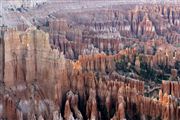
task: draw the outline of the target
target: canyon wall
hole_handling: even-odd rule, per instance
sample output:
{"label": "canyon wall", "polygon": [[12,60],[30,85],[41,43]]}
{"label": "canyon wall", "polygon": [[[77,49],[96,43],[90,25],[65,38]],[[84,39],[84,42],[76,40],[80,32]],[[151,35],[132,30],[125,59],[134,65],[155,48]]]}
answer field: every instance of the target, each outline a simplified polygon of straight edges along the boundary
{"label": "canyon wall", "polygon": [[[5,72],[4,81],[6,88],[1,96],[1,106],[0,115],[4,118],[11,120],[18,119],[64,119],[68,120],[77,119],[108,119],[119,120],[127,118],[125,117],[132,118],[148,119],[148,117],[165,119],[170,120],[178,120],[180,117],[178,103],[172,96],[179,97],[177,91],[179,86],[174,83],[167,83],[163,82],[159,95],[159,100],[144,96],[144,82],[139,80],[134,79],[120,75],[116,75],[115,70],[115,62],[121,60],[125,54],[128,62],[132,62],[138,60],[135,55],[137,50],[133,49],[126,49],[119,52],[118,54],[112,55],[99,54],[95,55],[81,55],[77,61],[72,61],[64,58],[64,55],[49,45],[49,36],[44,32],[35,28],[28,28],[25,32],[21,32],[14,29],[9,29],[5,34]],[[140,55],[140,57],[148,63],[148,56],[144,56]],[[172,69],[172,77],[176,77],[178,72]],[[139,62],[136,61],[137,68]]]}
{"label": "canyon wall", "polygon": [[[86,1],[89,5],[85,6],[81,3],[65,3],[61,2],[38,5],[32,9],[27,9],[23,7],[16,9],[9,9],[6,15],[11,17],[12,23],[7,18],[7,23],[15,24],[20,23],[14,28],[8,28],[4,35],[0,34],[0,71],[5,71],[0,73],[0,119],[17,120],[21,120],[25,119],[30,120],[72,120],[76,119],[81,120],[85,119],[94,120],[116,120],[133,119],[149,120],[153,119],[172,120],[179,120],[180,116],[179,97],[180,97],[179,90],[180,57],[179,46],[180,39],[179,35],[180,17],[180,10],[178,5],[119,5],[108,6],[107,1],[105,7],[101,6],[100,8],[90,1]],[[22,16],[27,19],[21,21]],[[102,2],[95,2],[101,5]],[[29,28],[27,26],[35,26]],[[18,17],[16,22],[15,17]]]}

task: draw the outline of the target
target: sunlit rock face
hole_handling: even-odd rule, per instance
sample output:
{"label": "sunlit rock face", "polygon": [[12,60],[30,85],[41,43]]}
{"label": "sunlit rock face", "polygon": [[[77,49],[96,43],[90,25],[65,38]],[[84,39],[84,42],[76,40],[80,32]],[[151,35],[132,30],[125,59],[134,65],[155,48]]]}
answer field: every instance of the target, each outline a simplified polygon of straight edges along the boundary
{"label": "sunlit rock face", "polygon": [[[18,105],[15,109],[19,108],[22,115],[23,113],[23,119],[32,119],[34,114],[43,115],[39,119],[43,118],[45,116],[50,115],[49,120],[52,116],[52,112],[58,107],[55,107],[55,101],[61,99],[62,95],[61,91],[65,92],[69,85],[70,85],[67,79],[67,75],[66,62],[64,56],[55,49],[51,49],[49,42],[48,35],[42,31],[38,30],[35,28],[30,28],[24,32],[20,32],[16,30],[10,30],[6,32],[5,37],[5,65],[4,71],[5,69],[4,82],[6,87],[11,88],[16,97],[13,99],[11,104],[16,101]],[[2,106],[0,111],[4,110],[6,106]],[[46,110],[50,110],[49,114]],[[6,113],[11,114],[11,111]],[[9,119],[14,119],[9,116]],[[58,102],[56,104],[59,104],[59,100]],[[10,98],[13,96],[9,96]]]}
{"label": "sunlit rock face", "polygon": [[[31,28],[26,31],[27,32],[21,33],[15,30],[10,31],[9,30],[5,36],[5,74],[4,81],[7,86],[17,85],[21,84],[30,83],[34,81],[36,81],[42,85],[44,90],[50,90],[52,90],[47,87],[51,87],[48,85],[52,85],[53,88],[57,80],[58,76],[60,76],[65,73],[61,73],[64,72],[66,62],[65,61],[63,55],[59,53],[56,49],[51,49],[48,39],[48,34],[46,34],[42,31],[37,30],[33,28]],[[49,91],[48,94],[52,96],[51,92]]]}

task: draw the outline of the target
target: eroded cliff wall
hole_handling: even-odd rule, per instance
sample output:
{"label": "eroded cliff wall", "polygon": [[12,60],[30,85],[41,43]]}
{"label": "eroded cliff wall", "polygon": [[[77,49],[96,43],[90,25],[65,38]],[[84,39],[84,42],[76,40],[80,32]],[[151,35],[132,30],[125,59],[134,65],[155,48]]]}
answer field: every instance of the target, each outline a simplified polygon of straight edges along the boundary
{"label": "eroded cliff wall", "polygon": [[[107,77],[106,74],[114,71],[115,60],[120,60],[125,53],[131,58],[135,53],[134,49],[127,49],[122,51],[116,55],[108,56],[102,54],[91,56],[81,56],[78,61],[74,62],[69,60],[65,60],[64,56],[55,49],[52,49],[48,40],[48,34],[35,28],[31,28],[24,32],[20,32],[16,30],[9,30],[5,35],[5,75],[4,80],[6,88],[7,88],[1,98],[1,106],[2,104],[1,116],[10,120],[17,119],[62,119],[62,117],[67,120],[71,120],[76,118],[81,119],[109,119],[111,118],[115,120],[124,119],[127,115],[124,113],[128,113],[129,118],[141,117],[141,119],[147,119],[149,115],[154,118],[177,120],[179,119],[179,110],[177,102],[173,100],[170,96],[166,94],[163,86],[163,93],[160,93],[159,100],[155,100],[144,96],[144,82],[123,76]],[[102,74],[97,76],[95,70]],[[157,111],[153,111],[155,107]]]}

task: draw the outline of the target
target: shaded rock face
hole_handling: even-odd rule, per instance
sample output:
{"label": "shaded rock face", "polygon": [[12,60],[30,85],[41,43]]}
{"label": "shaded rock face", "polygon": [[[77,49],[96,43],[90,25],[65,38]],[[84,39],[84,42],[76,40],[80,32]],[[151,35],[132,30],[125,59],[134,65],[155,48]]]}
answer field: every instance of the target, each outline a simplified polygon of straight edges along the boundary
{"label": "shaded rock face", "polygon": [[[3,71],[3,61],[2,63],[3,59],[3,54],[1,52],[0,60],[1,58],[0,62],[1,60],[0,66],[0,70]],[[1,72],[0,77],[1,83],[3,80],[3,73]],[[1,51],[3,51],[2,48],[3,50],[2,42],[0,45],[2,46],[0,47]],[[1,39],[2,39],[2,38],[1,37]]]}
{"label": "shaded rock face", "polygon": [[0,75],[0,84],[2,84],[4,76],[4,58],[5,60],[4,55],[4,30],[1,30],[0,37],[0,52],[1,50],[0,55],[0,72],[1,70]]}

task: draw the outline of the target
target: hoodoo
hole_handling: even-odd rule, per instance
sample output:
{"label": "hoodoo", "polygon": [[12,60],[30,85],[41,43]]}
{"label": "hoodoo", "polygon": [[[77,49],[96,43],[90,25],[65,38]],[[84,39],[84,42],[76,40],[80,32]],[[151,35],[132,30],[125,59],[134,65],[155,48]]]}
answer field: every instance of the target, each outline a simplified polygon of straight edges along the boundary
{"label": "hoodoo", "polygon": [[180,120],[180,85],[179,83],[180,77],[180,5],[178,1],[154,1],[156,2],[138,0],[134,1],[130,0],[107,1],[103,0],[93,1],[95,0],[73,0],[69,1],[65,0],[18,0],[14,1],[4,0],[0,2],[2,4],[0,16],[0,20],[3,24],[0,28],[0,120],[100,120]]}

